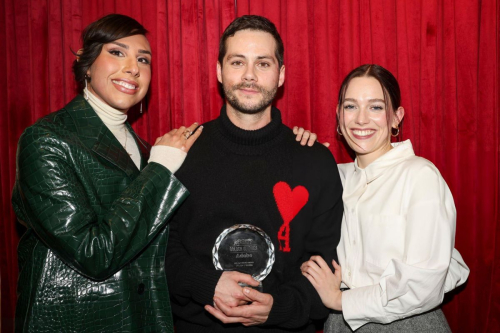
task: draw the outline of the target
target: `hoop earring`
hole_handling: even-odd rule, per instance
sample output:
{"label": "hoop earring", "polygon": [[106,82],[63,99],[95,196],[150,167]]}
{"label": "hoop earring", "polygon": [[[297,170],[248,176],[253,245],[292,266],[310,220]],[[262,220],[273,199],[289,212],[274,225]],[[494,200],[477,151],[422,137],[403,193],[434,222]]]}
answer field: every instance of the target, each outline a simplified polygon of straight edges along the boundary
{"label": "hoop earring", "polygon": [[89,78],[89,77],[86,73],[85,76],[85,85],[84,96],[85,100],[88,100],[89,98],[88,93],[87,78]]}
{"label": "hoop earring", "polygon": [[394,128],[391,128],[391,136],[396,137],[399,135],[399,127],[396,128],[397,132],[394,134],[393,132]]}
{"label": "hoop earring", "polygon": [[141,99],[140,108],[140,112],[142,115],[143,111],[142,104],[142,100]]}
{"label": "hoop earring", "polygon": [[337,131],[338,135],[343,136],[343,135],[340,130],[340,126],[338,124],[337,129]]}

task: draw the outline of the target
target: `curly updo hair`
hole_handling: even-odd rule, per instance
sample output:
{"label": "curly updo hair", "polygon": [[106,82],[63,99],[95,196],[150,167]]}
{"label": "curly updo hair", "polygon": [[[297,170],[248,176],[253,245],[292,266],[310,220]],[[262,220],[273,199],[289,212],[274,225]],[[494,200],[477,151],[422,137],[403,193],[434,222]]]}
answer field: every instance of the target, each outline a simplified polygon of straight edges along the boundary
{"label": "curly updo hair", "polygon": [[101,53],[103,45],[117,40],[123,38],[135,35],[146,35],[147,31],[141,24],[131,17],[119,14],[110,14],[91,23],[83,30],[81,38],[83,42],[83,46],[79,51],[72,67],[76,80],[82,89],[85,85],[85,79],[92,80],[86,76],[87,71]]}

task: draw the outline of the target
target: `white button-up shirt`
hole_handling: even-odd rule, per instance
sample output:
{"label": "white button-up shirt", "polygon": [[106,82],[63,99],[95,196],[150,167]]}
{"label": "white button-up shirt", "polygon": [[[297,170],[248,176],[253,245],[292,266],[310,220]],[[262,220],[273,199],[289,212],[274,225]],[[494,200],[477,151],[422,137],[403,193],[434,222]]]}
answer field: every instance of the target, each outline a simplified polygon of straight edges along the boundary
{"label": "white button-up shirt", "polygon": [[451,192],[438,170],[431,162],[414,154],[411,143],[407,140],[393,145],[393,149],[377,159],[364,169],[358,167],[357,162],[339,165],[343,186],[344,218],[342,224],[341,239],[337,249],[342,272],[343,285],[352,288],[342,293],[342,304],[344,318],[353,330],[369,322],[386,323],[433,309],[442,302],[444,294],[466,281],[469,271],[458,251],[454,248],[456,212]]}

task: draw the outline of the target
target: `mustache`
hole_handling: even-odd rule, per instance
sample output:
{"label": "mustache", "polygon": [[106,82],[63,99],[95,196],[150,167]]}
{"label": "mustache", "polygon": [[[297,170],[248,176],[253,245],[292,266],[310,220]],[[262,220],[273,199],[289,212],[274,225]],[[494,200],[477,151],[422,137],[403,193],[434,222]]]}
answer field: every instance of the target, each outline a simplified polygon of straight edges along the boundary
{"label": "mustache", "polygon": [[263,92],[264,89],[258,85],[254,83],[247,83],[243,82],[233,86],[232,89],[234,91],[240,89],[249,89],[258,90],[259,92]]}

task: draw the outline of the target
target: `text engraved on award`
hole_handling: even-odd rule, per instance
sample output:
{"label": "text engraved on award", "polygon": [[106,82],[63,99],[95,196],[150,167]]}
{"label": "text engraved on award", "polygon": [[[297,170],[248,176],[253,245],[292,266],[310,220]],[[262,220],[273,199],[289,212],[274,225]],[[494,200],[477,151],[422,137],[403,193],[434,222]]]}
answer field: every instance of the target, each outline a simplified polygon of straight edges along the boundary
{"label": "text engraved on award", "polygon": [[229,271],[233,270],[238,271],[252,275],[258,281],[262,281],[269,273],[274,262],[274,247],[268,236],[259,228],[252,225],[244,224],[239,224],[226,229],[221,233],[217,239],[212,252],[214,264],[217,269]]}

